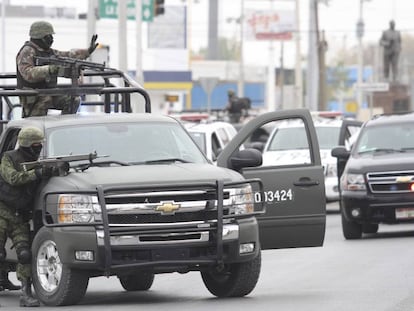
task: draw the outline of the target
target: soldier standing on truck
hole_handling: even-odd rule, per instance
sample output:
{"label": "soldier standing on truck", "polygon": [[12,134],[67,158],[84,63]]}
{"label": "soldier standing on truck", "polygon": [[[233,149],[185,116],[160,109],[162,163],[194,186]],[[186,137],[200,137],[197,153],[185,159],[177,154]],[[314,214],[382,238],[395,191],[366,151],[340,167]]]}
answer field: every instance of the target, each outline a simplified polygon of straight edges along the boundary
{"label": "soldier standing on truck", "polygon": [[52,176],[53,171],[50,169],[45,169],[41,168],[24,171],[21,166],[22,162],[36,161],[40,154],[44,137],[43,132],[39,129],[35,127],[25,127],[19,132],[18,139],[19,148],[18,149],[5,152],[0,163],[0,261],[4,266],[6,257],[5,244],[8,236],[9,236],[16,251],[18,262],[16,271],[18,280],[22,283],[22,294],[20,297],[20,306],[27,307],[35,307],[40,305],[39,301],[33,297],[31,289],[32,282],[31,259],[31,249],[29,225],[29,221],[32,211],[32,203],[38,183],[41,178]]}
{"label": "soldier standing on truck", "polygon": [[241,118],[242,114],[243,107],[237,96],[236,96],[234,91],[230,89],[229,91],[228,89],[228,103],[226,109],[229,114],[230,123],[239,123]]}
{"label": "soldier standing on truck", "polygon": [[[69,51],[59,51],[51,48],[53,41],[53,34],[55,34],[53,27],[49,22],[43,21],[37,21],[32,24],[29,31],[30,41],[26,41],[16,56],[17,89],[43,89],[52,88],[57,86],[57,76],[64,76],[64,73],[59,66],[53,64],[37,66],[34,59],[35,56],[49,57],[54,56],[61,56],[81,59],[85,59],[91,55],[98,45],[96,34],[92,36],[89,48],[85,49],[76,49]],[[22,117],[39,116],[47,115],[48,109],[57,109],[62,111],[62,114],[76,113],[80,103],[79,98],[72,102],[71,96],[20,96],[20,102],[22,105]]]}

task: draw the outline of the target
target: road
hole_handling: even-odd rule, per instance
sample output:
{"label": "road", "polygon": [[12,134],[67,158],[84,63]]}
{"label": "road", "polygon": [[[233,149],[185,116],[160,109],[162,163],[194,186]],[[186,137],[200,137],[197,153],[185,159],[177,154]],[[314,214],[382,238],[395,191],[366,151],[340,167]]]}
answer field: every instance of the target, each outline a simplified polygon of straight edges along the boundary
{"label": "road", "polygon": [[[256,288],[249,296],[243,298],[217,299],[206,290],[198,273],[157,275],[150,291],[131,293],[124,292],[116,277],[91,279],[86,296],[79,305],[56,308],[60,310],[70,309],[75,310],[177,310],[181,311],[188,310],[237,310],[326,311],[366,311],[370,310],[381,311],[403,311],[414,310],[414,225],[380,226],[379,234],[366,236],[362,240],[348,241],[343,238],[339,214],[331,211],[337,210],[337,203],[329,203],[328,208],[326,236],[323,247],[315,248],[263,251],[262,272]],[[1,310],[18,309],[19,292],[0,292]],[[35,310],[49,310],[55,309],[43,306]],[[15,280],[15,275],[11,274],[12,279]]]}

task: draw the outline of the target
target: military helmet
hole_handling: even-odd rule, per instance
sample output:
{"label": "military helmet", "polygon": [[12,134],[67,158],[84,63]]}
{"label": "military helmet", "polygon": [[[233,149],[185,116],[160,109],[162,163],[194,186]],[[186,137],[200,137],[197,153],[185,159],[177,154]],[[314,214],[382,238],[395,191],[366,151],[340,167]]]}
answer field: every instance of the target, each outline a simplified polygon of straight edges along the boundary
{"label": "military helmet", "polygon": [[43,21],[38,21],[36,22],[35,22],[31,25],[29,34],[31,38],[36,39],[40,39],[48,35],[51,35],[55,33],[53,27],[49,22]]}
{"label": "military helmet", "polygon": [[18,140],[19,146],[25,147],[29,147],[33,144],[38,143],[42,143],[44,139],[44,136],[43,131],[36,127],[25,127],[19,132],[18,136]]}

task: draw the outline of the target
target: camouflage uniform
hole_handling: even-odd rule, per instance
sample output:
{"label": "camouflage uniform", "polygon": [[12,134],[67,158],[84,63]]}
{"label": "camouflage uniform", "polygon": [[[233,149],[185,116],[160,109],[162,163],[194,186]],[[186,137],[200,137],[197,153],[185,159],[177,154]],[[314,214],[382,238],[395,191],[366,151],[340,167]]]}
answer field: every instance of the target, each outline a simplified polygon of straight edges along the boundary
{"label": "camouflage uniform", "polygon": [[[19,51],[16,57],[16,61],[17,87],[21,89],[28,89],[49,88],[56,87],[57,83],[57,73],[51,73],[51,65],[35,66],[34,56],[41,56],[45,57],[56,56],[76,58],[81,59],[85,59],[91,54],[98,44],[93,41],[88,49],[76,49],[69,51],[59,51],[46,46],[41,47],[39,43],[44,35],[50,35],[54,34],[53,27],[48,22],[34,22],[31,27],[30,34],[31,40],[26,42]],[[76,113],[80,103],[79,98],[76,98],[71,108],[71,96],[21,96],[20,99],[23,109],[23,117],[32,116],[40,116],[47,115],[48,109],[57,109],[62,110],[62,114]],[[35,30],[40,24],[40,32]],[[50,44],[50,46],[53,42],[53,36]],[[96,40],[96,35],[93,39]]]}
{"label": "camouflage uniform", "polygon": [[[24,171],[21,166],[22,162],[34,161],[38,159],[42,147],[43,133],[40,129],[32,127],[25,127],[20,132],[18,136],[19,149],[8,151],[4,153],[0,163],[0,252],[5,258],[5,244],[8,236],[12,241],[17,254],[18,262],[16,271],[17,277],[21,282],[23,294],[20,298],[20,306],[40,306],[39,301],[32,296],[31,289],[31,281],[32,277],[31,264],[31,248],[29,219],[31,218],[32,208],[32,203],[38,182],[43,175],[42,169],[35,169]],[[6,263],[3,262],[3,268]]]}
{"label": "camouflage uniform", "polygon": [[[21,246],[30,246],[30,238],[29,225],[26,218],[30,212],[29,210],[30,206],[24,206],[20,207],[16,206],[11,206],[5,203],[3,197],[0,201],[0,248],[4,248],[8,233],[17,250]],[[25,192],[30,197],[30,193],[27,193],[26,190],[34,191],[34,187],[37,177],[34,170],[27,171],[21,171],[20,168],[16,168],[11,157],[15,157],[14,153],[21,152],[17,150],[10,152],[6,152],[3,157],[0,164],[0,175],[3,180],[12,186],[16,186]],[[21,281],[31,277],[31,263],[23,264],[19,263],[17,266],[17,278]]]}

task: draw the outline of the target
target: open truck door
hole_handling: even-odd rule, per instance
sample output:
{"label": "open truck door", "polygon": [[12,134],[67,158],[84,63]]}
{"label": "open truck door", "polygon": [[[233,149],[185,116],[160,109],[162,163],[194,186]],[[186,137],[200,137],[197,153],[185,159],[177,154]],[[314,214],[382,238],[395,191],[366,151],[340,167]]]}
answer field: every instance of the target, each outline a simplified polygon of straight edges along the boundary
{"label": "open truck door", "polygon": [[[216,165],[233,169],[237,169],[234,165],[234,160],[244,143],[250,141],[250,136],[261,127],[277,126],[285,122],[297,122],[304,126],[294,137],[290,137],[288,142],[298,150],[298,156],[293,156],[288,160],[275,161],[276,165],[249,167],[240,169],[239,172],[246,178],[261,178],[263,185],[263,193],[254,188],[255,203],[265,202],[266,212],[257,217],[260,228],[260,240],[262,249],[322,246],[324,240],[326,220],[326,207],[323,168],[321,164],[318,141],[310,112],[306,109],[297,109],[275,112],[271,112],[260,115],[243,126],[238,133],[220,154]],[[270,142],[275,149],[285,143],[276,141]]]}

